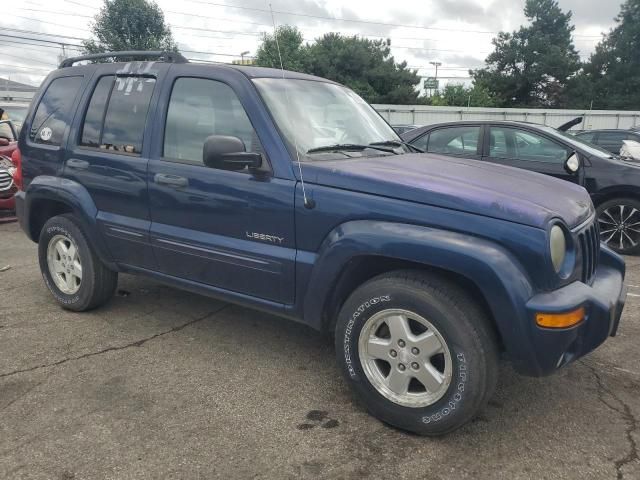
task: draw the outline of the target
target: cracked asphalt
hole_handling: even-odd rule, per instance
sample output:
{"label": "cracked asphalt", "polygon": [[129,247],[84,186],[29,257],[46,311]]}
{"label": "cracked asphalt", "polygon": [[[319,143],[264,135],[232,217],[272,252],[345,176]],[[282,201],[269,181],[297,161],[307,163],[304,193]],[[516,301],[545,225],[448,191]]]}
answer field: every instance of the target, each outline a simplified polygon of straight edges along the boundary
{"label": "cracked asphalt", "polygon": [[305,327],[267,315],[165,287],[145,279],[120,275],[119,293],[107,306],[81,315],[60,309],[45,288],[37,266],[36,249],[14,224],[0,224],[0,479],[100,479],[327,478],[520,479],[640,479],[640,461],[638,456],[640,399],[640,258],[628,258],[629,296],[618,335],[584,359],[545,379],[520,377],[504,362],[498,387],[488,406],[473,423],[442,439],[421,438],[395,430],[370,417],[352,397],[337,368],[329,342]]}

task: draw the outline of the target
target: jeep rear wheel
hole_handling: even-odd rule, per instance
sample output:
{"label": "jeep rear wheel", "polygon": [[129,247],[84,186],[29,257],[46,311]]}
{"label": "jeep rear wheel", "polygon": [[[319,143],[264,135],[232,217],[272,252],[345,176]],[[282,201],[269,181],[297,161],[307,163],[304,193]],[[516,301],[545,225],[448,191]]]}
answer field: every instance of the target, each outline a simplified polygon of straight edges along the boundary
{"label": "jeep rear wheel", "polygon": [[85,236],[71,215],[61,215],[49,219],[45,224],[40,234],[38,248],[40,268],[46,285],[56,300],[66,309],[77,311],[82,311],[94,308],[106,302],[113,294],[117,285],[117,273],[110,270],[100,261],[90,246]]}
{"label": "jeep rear wheel", "polygon": [[479,305],[454,283],[436,276],[417,272],[393,272],[375,278],[358,288],[345,303],[340,312],[336,327],[336,349],[338,361],[354,391],[375,417],[394,426],[423,435],[441,435],[456,429],[472,419],[488,400],[496,385],[498,370],[498,348],[494,330]]}

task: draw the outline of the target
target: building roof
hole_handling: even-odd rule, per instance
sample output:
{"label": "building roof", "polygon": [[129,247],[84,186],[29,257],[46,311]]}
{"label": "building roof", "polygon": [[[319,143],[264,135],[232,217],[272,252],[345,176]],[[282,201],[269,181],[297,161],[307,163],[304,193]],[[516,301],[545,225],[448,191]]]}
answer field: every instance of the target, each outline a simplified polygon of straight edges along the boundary
{"label": "building roof", "polygon": [[37,91],[38,87],[17,82],[4,78],[0,78],[0,94],[2,91],[23,92],[33,92]]}

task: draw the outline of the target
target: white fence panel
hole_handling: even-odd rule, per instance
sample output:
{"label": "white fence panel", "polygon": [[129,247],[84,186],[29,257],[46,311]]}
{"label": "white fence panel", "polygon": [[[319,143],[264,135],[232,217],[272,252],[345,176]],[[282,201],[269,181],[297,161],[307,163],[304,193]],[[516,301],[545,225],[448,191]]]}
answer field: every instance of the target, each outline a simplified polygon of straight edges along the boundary
{"label": "white fence panel", "polygon": [[577,117],[583,117],[583,122],[573,128],[578,129],[628,128],[640,126],[640,111],[567,110],[543,109],[509,109],[487,108],[437,107],[418,105],[373,105],[387,121],[393,125],[411,124],[422,125],[463,120],[503,120],[526,121],[548,125],[556,127]]}

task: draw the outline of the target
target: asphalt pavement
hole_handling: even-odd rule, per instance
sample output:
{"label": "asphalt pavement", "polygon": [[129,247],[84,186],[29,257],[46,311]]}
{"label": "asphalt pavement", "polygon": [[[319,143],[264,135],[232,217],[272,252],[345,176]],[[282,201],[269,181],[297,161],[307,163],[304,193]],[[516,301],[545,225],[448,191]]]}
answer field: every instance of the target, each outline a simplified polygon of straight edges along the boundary
{"label": "asphalt pavement", "polygon": [[44,285],[38,268],[36,245],[27,240],[16,223],[0,224],[0,479],[132,479],[293,478],[550,479],[640,479],[640,461],[638,456],[640,404],[640,258],[627,258],[629,295],[618,334],[590,355],[547,378],[519,377],[506,362],[502,365],[498,389],[489,404],[473,422],[444,438],[423,438],[390,428],[369,415],[351,394],[336,365],[333,348],[326,339],[306,327],[264,314],[163,286],[145,279],[121,274],[116,298],[105,306],[89,313],[71,313],[58,307]]}

